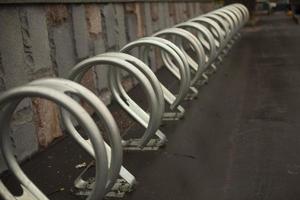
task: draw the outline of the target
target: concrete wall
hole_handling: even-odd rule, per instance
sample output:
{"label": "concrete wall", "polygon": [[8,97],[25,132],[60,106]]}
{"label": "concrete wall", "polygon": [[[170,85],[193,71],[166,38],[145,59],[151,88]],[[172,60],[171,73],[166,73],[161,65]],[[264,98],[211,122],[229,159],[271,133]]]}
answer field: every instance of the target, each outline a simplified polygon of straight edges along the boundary
{"label": "concrete wall", "polygon": [[[108,51],[116,51],[128,42],[152,33],[213,9],[213,3],[186,2],[156,2],[122,3],[80,4],[43,4],[1,5],[0,12],[0,92],[13,87],[18,86],[41,77],[65,77],[73,66],[80,61],[91,56]],[[39,99],[26,99],[18,108],[12,123],[11,135],[16,145],[16,155],[21,160],[46,147],[56,138],[63,136],[58,119],[59,111],[52,103]],[[106,69],[97,68],[87,74],[83,83],[101,97],[108,105],[110,101],[109,95],[104,92],[107,85]],[[0,172],[3,168],[2,162],[0,158]]]}

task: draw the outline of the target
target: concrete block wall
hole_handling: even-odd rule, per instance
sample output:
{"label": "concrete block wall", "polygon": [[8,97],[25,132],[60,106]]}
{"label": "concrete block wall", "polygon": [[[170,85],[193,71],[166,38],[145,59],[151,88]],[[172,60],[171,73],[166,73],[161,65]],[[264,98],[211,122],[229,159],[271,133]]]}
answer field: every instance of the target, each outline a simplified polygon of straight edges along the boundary
{"label": "concrete block wall", "polygon": [[[66,77],[73,66],[83,59],[108,51],[117,51],[127,43],[136,39],[153,33],[161,29],[166,28],[192,17],[214,9],[213,3],[167,1],[145,2],[119,3],[59,4],[34,4],[0,5],[0,92],[13,87],[22,85],[30,81],[43,77]],[[24,100],[19,106],[14,116],[11,128],[11,134],[16,146],[16,156],[22,160],[32,155],[41,149],[46,147],[57,138],[63,136],[58,119],[59,110],[50,102],[36,98]],[[97,94],[109,105],[111,96],[106,92],[107,80],[106,72],[107,68],[98,67],[87,73],[82,83]],[[0,172],[5,168],[0,155]]]}

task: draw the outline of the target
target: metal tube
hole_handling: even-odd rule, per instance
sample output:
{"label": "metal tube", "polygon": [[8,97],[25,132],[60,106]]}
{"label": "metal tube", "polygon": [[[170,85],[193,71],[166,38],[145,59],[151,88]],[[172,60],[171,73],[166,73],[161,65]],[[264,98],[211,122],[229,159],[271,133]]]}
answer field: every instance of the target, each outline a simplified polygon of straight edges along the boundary
{"label": "metal tube", "polygon": [[95,186],[91,194],[88,198],[90,200],[95,200],[100,199],[104,196],[107,177],[107,171],[108,165],[104,142],[96,125],[87,112],[75,101],[71,98],[56,90],[47,87],[26,85],[26,86],[15,88],[2,93],[0,97],[0,107],[2,111],[0,114],[0,121],[1,149],[5,160],[8,166],[16,176],[24,188],[30,192],[32,196],[40,200],[44,199],[49,200],[28,178],[21,169],[13,153],[9,133],[9,123],[13,114],[13,112],[21,100],[26,97],[40,97],[54,102],[65,109],[73,115],[91,139],[91,142],[95,152],[97,171],[96,169]]}
{"label": "metal tube", "polygon": [[[195,74],[191,81],[191,85],[193,86],[200,78],[205,69],[204,67],[205,65],[205,53],[202,45],[198,39],[191,33],[183,29],[177,28],[168,28],[153,34],[153,36],[157,36],[164,37],[167,39],[171,40],[172,38],[170,37],[174,36],[178,39],[174,42],[180,49],[184,54],[188,61],[188,64],[190,67],[195,73]],[[196,54],[197,59],[196,62],[188,55],[190,54],[185,51],[183,44],[183,42],[188,42],[192,49]],[[166,65],[170,65],[171,61],[169,55],[164,52],[162,52],[164,61]]]}
{"label": "metal tube", "polygon": [[[95,66],[104,65],[102,64],[109,65],[122,69],[134,75],[135,78],[140,81],[141,85],[145,92],[149,105],[149,109],[150,117],[148,126],[145,131],[140,140],[139,145],[141,147],[145,146],[149,141],[155,134],[158,128],[156,124],[154,123],[155,119],[156,111],[157,111],[155,101],[156,101],[155,92],[146,76],[130,63],[125,61],[122,59],[115,58],[110,56],[106,57],[102,56],[100,57],[93,57],[82,61],[75,66],[70,72],[69,79],[78,82],[80,82],[84,74],[91,68]],[[114,91],[116,95],[117,100],[123,108],[129,105],[123,101],[118,91]],[[134,116],[137,114],[128,110],[130,115]],[[112,90],[117,88],[113,87]],[[111,78],[113,77],[108,77]]]}
{"label": "metal tube", "polygon": [[[178,47],[169,41],[161,38],[151,37],[147,37],[132,42],[124,46],[120,51],[126,53],[128,53],[135,48],[148,47],[146,48],[153,47],[159,48],[162,51],[164,51],[168,53],[174,60],[176,64],[176,66],[166,66],[173,75],[178,77],[179,75],[180,80],[180,84],[178,92],[175,98],[172,102],[168,102],[171,103],[170,107],[172,110],[176,108],[184,98],[188,92],[190,85],[190,70],[186,65],[187,61],[182,59],[184,56]],[[143,61],[147,61],[147,51],[146,49],[143,53]],[[178,52],[181,52],[181,55],[178,55]],[[165,96],[166,100],[167,99],[169,98]],[[166,94],[165,92],[164,90],[164,94]],[[171,94],[173,93],[168,92]],[[172,99],[172,96],[171,98],[168,99]]]}
{"label": "metal tube", "polygon": [[[108,178],[106,186],[106,192],[110,191],[117,179],[121,168],[123,157],[123,152],[120,133],[116,123],[111,114],[105,105],[96,95],[86,88],[76,83],[69,80],[61,79],[39,79],[28,84],[31,85],[38,85],[52,88],[65,94],[82,99],[90,106],[94,109],[96,116],[102,121],[108,137],[110,141],[111,149],[107,144],[106,146],[108,152],[108,158],[109,156],[108,165],[109,169],[108,174]],[[95,158],[94,150],[89,140],[84,139],[76,129],[71,119],[71,115],[64,109],[61,109],[62,115],[62,119],[66,128],[68,131],[83,148],[93,157]]]}

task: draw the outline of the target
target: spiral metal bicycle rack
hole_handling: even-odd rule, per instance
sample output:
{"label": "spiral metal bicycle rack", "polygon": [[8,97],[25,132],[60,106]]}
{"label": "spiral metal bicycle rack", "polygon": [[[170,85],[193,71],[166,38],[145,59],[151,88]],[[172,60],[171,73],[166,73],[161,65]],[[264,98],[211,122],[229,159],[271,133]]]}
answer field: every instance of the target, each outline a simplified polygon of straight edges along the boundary
{"label": "spiral metal bicycle rack", "polygon": [[170,109],[174,112],[168,112],[164,113],[164,117],[163,120],[178,120],[184,116],[185,111],[183,107],[179,105],[181,101],[183,101],[185,97],[190,89],[190,71],[187,60],[184,55],[178,47],[174,44],[166,39],[154,37],[146,37],[132,42],[124,46],[121,50],[121,52],[128,53],[135,48],[139,49],[141,59],[147,63],[149,52],[151,47],[155,47],[162,51],[169,54],[175,62],[177,66],[171,65],[166,65],[167,69],[178,79],[180,80],[180,85],[178,90],[178,94],[174,95],[162,84],[161,85],[166,102],[170,104]]}
{"label": "spiral metal bicycle rack", "polygon": [[[129,102],[128,95],[125,100],[122,95],[125,91],[124,88],[122,94],[120,91],[121,85],[116,82],[117,80],[113,73],[110,73],[109,80],[112,92],[118,103],[133,117],[143,126],[145,126],[146,130],[141,138],[135,139],[131,139],[123,142],[124,147],[128,149],[139,150],[152,150],[153,145],[150,141],[156,133],[160,125],[161,111],[162,106],[159,107],[157,104],[159,101],[155,91],[151,83],[147,77],[136,66],[125,60],[114,56],[101,55],[95,57],[84,60],[75,66],[72,70],[70,74],[69,79],[80,82],[83,76],[88,70],[94,66],[99,67],[96,65],[110,65],[115,68],[115,67],[126,71],[132,74],[141,84],[142,88],[145,92],[148,101],[149,107],[149,119],[147,124],[143,123],[139,118],[137,112],[133,109],[139,106],[136,103],[134,107]],[[162,134],[156,134],[159,138],[159,142],[156,142],[156,147],[159,143],[160,146],[165,144],[166,140],[165,135],[160,132]],[[140,112],[141,108],[137,111]]]}
{"label": "spiral metal bicycle rack", "polygon": [[[238,32],[241,27],[245,24],[249,16],[247,11],[244,6],[239,4],[234,4],[236,5],[232,5],[224,7],[206,14],[202,16],[197,17],[190,20],[204,25],[209,29],[213,36],[214,36],[217,48],[217,55],[218,55],[216,64],[222,62],[223,58],[228,52],[233,44],[240,36]],[[213,71],[209,72],[212,73]]]}
{"label": "spiral metal bicycle rack", "polygon": [[236,28],[235,23],[230,16],[229,16],[221,11],[218,10],[211,12],[205,15],[208,17],[211,17],[212,19],[215,18],[211,16],[217,16],[223,19],[228,25],[229,31],[227,41],[227,49],[225,49],[225,55],[229,51],[234,43],[235,42],[234,37],[237,31],[237,26]]}
{"label": "spiral metal bicycle rack", "polygon": [[[155,121],[156,127],[159,127],[161,123],[164,110],[164,106],[163,102],[164,102],[162,89],[160,85],[158,80],[154,74],[148,67],[147,65],[138,59],[130,55],[118,52],[114,53],[106,53],[99,56],[108,56],[113,57],[120,58],[132,64],[146,76],[155,92],[155,100],[154,104],[156,105],[154,109],[156,114],[152,114]],[[121,81],[121,76],[120,69],[115,69],[110,71],[110,75],[112,81],[110,83],[110,87],[114,89],[113,94],[117,99],[117,95],[122,94],[123,98],[121,99],[126,99],[126,103],[130,106],[123,108],[126,109],[130,108],[130,110],[127,110],[135,113],[131,116],[139,115],[135,118],[146,128],[149,124],[149,119],[150,115],[133,101],[122,86]],[[158,130],[154,133],[162,140],[156,140],[159,144],[164,145],[166,141],[166,137],[162,132]],[[146,146],[150,148],[149,141],[152,145],[154,141],[150,142],[151,136],[148,137],[144,136],[141,140],[145,144],[138,145],[142,147]],[[119,93],[116,93],[116,89],[119,90]],[[126,144],[126,149],[128,146]],[[138,140],[135,141],[138,142]]]}
{"label": "spiral metal bicycle rack", "polygon": [[228,42],[230,41],[231,37],[231,26],[229,22],[224,20],[223,18],[219,16],[214,14],[215,13],[210,13],[205,15],[202,17],[208,18],[216,22],[221,28],[221,34],[223,35],[224,39],[224,45],[222,50],[223,51],[219,53],[223,55],[221,56],[225,56],[227,54]]}
{"label": "spiral metal bicycle rack", "polygon": [[[186,99],[190,100],[196,97],[198,93],[197,86],[207,83],[209,76],[217,70],[217,66],[228,53],[233,45],[241,36],[239,31],[249,19],[249,11],[244,5],[236,3],[224,7],[158,32],[149,37],[141,38],[126,45],[118,52],[101,54],[83,61],[76,65],[71,72],[69,78],[74,81],[59,79],[45,79],[37,80],[23,86],[8,90],[0,95],[0,139],[1,150],[7,166],[15,175],[19,181],[23,192],[22,196],[15,197],[0,179],[0,196],[6,200],[44,200],[48,199],[28,178],[21,169],[13,153],[13,142],[9,135],[9,127],[10,121],[18,105],[24,98],[31,97],[43,98],[55,102],[61,109],[63,125],[80,146],[95,159],[76,179],[74,183],[77,195],[86,196],[88,200],[102,199],[105,195],[109,197],[123,197],[125,193],[131,191],[136,183],[135,177],[122,165],[123,148],[127,150],[156,150],[165,145],[167,141],[165,134],[158,130],[163,120],[178,120],[184,116],[185,110],[180,104]],[[110,65],[108,73],[109,85],[112,95],[124,110],[146,129],[140,138],[135,138],[127,140],[122,140],[116,123],[109,111],[96,95],[76,82],[80,82],[86,72],[91,68],[100,65]],[[148,58],[153,47],[158,49],[164,65],[179,82],[178,94],[174,94],[159,81],[148,65]],[[144,109],[133,100],[122,85],[122,71],[129,73],[139,82],[146,95],[148,103],[148,110]],[[88,113],[83,109],[77,101],[79,98],[94,109],[96,115],[104,124],[104,128],[109,140],[109,145],[102,139],[102,133]],[[84,176],[91,167],[95,167],[96,175],[84,181]],[[90,139],[84,139],[74,126],[79,124]],[[132,50],[138,50],[140,60],[130,54]],[[165,112],[165,101],[169,104],[171,112]]]}
{"label": "spiral metal bicycle rack", "polygon": [[[165,144],[167,140],[165,135],[158,129],[160,125],[164,109],[162,90],[157,79],[153,73],[143,62],[132,56],[122,53],[105,53],[83,61],[76,65],[70,73],[70,79],[80,82],[85,73],[93,66],[106,65],[111,65],[112,67],[109,72],[109,86],[112,92],[112,94],[120,105],[134,118],[143,126],[147,129],[141,138],[127,140],[122,142],[125,150],[156,150]],[[145,111],[136,103],[132,100],[126,92],[121,83],[121,69],[131,73],[140,83],[146,94],[150,108],[149,114]],[[126,169],[122,167],[119,175],[126,181],[118,181],[116,189],[120,193],[114,193],[110,196],[116,196],[120,197],[124,196],[124,193],[132,190],[136,182],[134,176],[129,173]],[[78,182],[82,183],[82,177],[86,170],[78,178]],[[81,191],[85,189],[85,187],[80,187]],[[155,134],[159,138],[154,139]]]}
{"label": "spiral metal bicycle rack", "polygon": [[[106,122],[104,124],[111,147],[106,142],[105,144],[108,160],[108,165],[109,169],[108,174],[108,180],[106,186],[106,196],[123,196],[128,191],[132,190],[136,182],[134,176],[129,173],[122,165],[122,160],[123,152],[120,134],[116,124],[114,120],[104,104],[100,100],[96,95],[86,88],[76,83],[69,80],[59,79],[42,79],[30,83],[30,85],[43,85],[57,90],[81,99],[94,109],[95,113],[100,120]],[[79,143],[88,151],[91,156],[95,157],[93,148],[90,140],[85,140],[77,131],[68,113],[62,110],[62,120],[67,130],[76,140]],[[93,161],[80,175],[75,181],[75,193],[79,195],[87,196],[91,193],[91,189],[95,186],[94,178],[90,178],[89,180],[83,180],[82,175],[95,165]],[[118,179],[119,173],[121,170],[122,174],[127,174],[126,179]]]}
{"label": "spiral metal bicycle rack", "polygon": [[[185,55],[179,47],[172,42],[163,38],[150,36],[143,39],[150,40],[154,40],[166,44],[174,50],[180,58],[183,63],[184,68],[188,79],[187,86],[189,85],[189,89],[188,90],[187,95],[189,95],[189,93],[196,94],[197,96],[198,92],[197,89],[192,86],[191,83],[191,70],[190,70],[187,57]],[[163,51],[161,51],[161,53],[162,59],[164,64],[179,81],[181,81],[181,73],[180,75],[178,68],[175,66],[177,65],[173,63],[170,56],[167,55],[170,55]],[[145,47],[144,52],[144,53],[148,51],[147,50]]]}
{"label": "spiral metal bicycle rack", "polygon": [[[111,77],[109,84],[112,89],[112,93],[114,97],[120,101],[120,105],[122,103],[124,109],[132,116],[143,126],[146,128],[149,126],[150,115],[153,116],[153,121],[152,119],[153,126],[157,127],[155,134],[158,138],[154,138],[154,134],[148,136],[144,135],[141,139],[131,139],[125,142],[124,143],[125,149],[130,150],[157,150],[159,147],[164,146],[167,141],[166,136],[158,129],[161,124],[165,108],[164,101],[163,92],[159,81],[153,72],[149,68],[145,63],[133,56],[119,52],[114,53],[107,53],[99,55],[99,57],[109,57],[121,59],[132,64],[146,76],[155,92],[155,100],[154,104],[156,105],[154,108],[156,111],[152,113],[148,113],[139,106],[127,93],[123,87],[121,81],[121,71],[118,67],[109,71],[109,77]],[[122,98],[119,98],[121,94]]]}
{"label": "spiral metal bicycle rack", "polygon": [[[226,13],[226,10],[221,10],[221,9],[209,13],[203,16],[206,17],[207,17],[217,22],[220,26],[224,28],[226,36],[223,50],[222,54],[225,56],[231,48],[235,41],[239,37],[235,38],[235,37],[238,32],[237,31],[239,30],[237,18],[235,17],[233,13],[229,12],[229,14]],[[224,25],[227,24],[228,26],[228,30],[225,30],[225,29]]]}
{"label": "spiral metal bicycle rack", "polygon": [[[215,38],[215,42],[217,54],[217,56],[216,58],[218,62],[222,62],[222,57],[221,52],[222,52],[225,45],[225,39],[223,34],[222,33],[222,29],[214,20],[201,16],[200,17],[194,18],[190,20],[190,21],[198,23],[203,25],[207,27],[214,37]],[[209,73],[211,73],[215,72],[216,69],[214,69],[214,70]]]}
{"label": "spiral metal bicycle rack", "polygon": [[240,27],[238,28],[240,28],[247,23],[247,22],[250,18],[249,12],[247,8],[244,5],[240,4],[234,4],[230,5],[226,7],[223,8],[226,9],[230,9],[228,10],[232,9],[235,10],[235,13],[241,16],[240,20],[241,24],[240,22]]}
{"label": "spiral metal bicycle rack", "polygon": [[[205,55],[204,50],[201,44],[197,38],[191,33],[185,30],[178,28],[168,28],[153,34],[153,36],[158,37],[163,37],[169,40],[173,40],[175,39],[174,43],[179,47],[186,57],[192,73],[194,75],[192,79],[191,80],[191,86],[193,86],[201,77],[203,75],[205,62]],[[160,52],[162,53],[162,58],[164,62],[165,65],[174,65],[169,55],[164,52]],[[188,55],[190,54],[186,52],[186,51],[183,44],[187,41],[188,42],[189,50],[194,52],[196,55],[196,61]],[[197,93],[193,93],[195,94],[187,98],[190,100],[196,97]]]}
{"label": "spiral metal bicycle rack", "polygon": [[[232,40],[234,41],[238,39],[241,36],[239,32],[238,31],[246,24],[249,19],[249,12],[247,8],[244,5],[240,4],[233,4],[211,12],[212,13],[216,13],[220,14],[223,13],[229,17],[232,21],[235,29],[233,34],[232,36]],[[221,16],[225,17],[224,15]]]}
{"label": "spiral metal bicycle rack", "polygon": [[[70,113],[74,117],[90,139],[93,150],[93,154],[95,158],[96,171],[95,180],[95,184],[94,184],[90,194],[87,198],[89,200],[96,200],[100,199],[105,195],[108,178],[108,161],[104,142],[100,132],[96,124],[86,111],[81,107],[79,103],[60,90],[56,90],[41,80],[34,84],[28,84],[24,86],[11,89],[1,94],[0,99],[0,107],[1,111],[0,116],[0,120],[1,150],[5,161],[8,167],[16,177],[20,183],[23,192],[22,196],[16,197],[12,194],[9,191],[0,180],[0,196],[6,200],[26,200],[30,199],[35,200],[49,200],[30,180],[24,173],[20,167],[14,153],[14,148],[9,133],[9,125],[14,112],[19,103],[25,98],[30,97],[37,97],[49,100],[55,103],[64,109],[64,111]],[[100,110],[103,114],[102,120],[113,130],[117,131],[116,124],[115,122],[110,120],[106,121],[108,119],[112,119],[109,112],[103,105]],[[82,147],[90,153],[83,144],[79,142]],[[72,134],[70,135],[74,137],[77,142],[79,140]]]}
{"label": "spiral metal bicycle rack", "polygon": [[[184,99],[187,100],[191,100],[198,96],[199,91],[192,85],[191,74],[191,70],[189,66],[189,62],[187,57],[185,53],[176,45],[172,42],[163,38],[158,37],[154,35],[152,37],[148,37],[145,39],[154,40],[167,44],[169,46],[174,50],[175,50],[177,54],[181,59],[184,65],[187,72],[189,77],[189,86],[190,84],[189,90]],[[181,76],[179,71],[175,64],[172,61],[171,55],[170,57],[169,54],[163,51],[160,51],[163,63],[179,81],[181,81]],[[143,50],[145,55],[145,52],[149,51],[149,49],[145,48]],[[177,36],[179,35],[175,33]]]}
{"label": "spiral metal bicycle rack", "polygon": [[196,84],[199,85],[203,85],[203,84],[208,82],[208,77],[206,72],[211,68],[216,71],[216,66],[214,65],[214,61],[217,55],[216,47],[213,35],[210,32],[205,26],[195,22],[191,22],[189,21],[173,26],[183,29],[187,30],[191,32],[196,32],[195,35],[200,42],[204,48],[205,52],[205,63],[204,67],[205,71],[201,77],[205,80],[201,80]]}
{"label": "spiral metal bicycle rack", "polygon": [[237,35],[232,38],[234,39],[238,39],[240,36],[238,32],[240,29],[242,25],[241,18],[241,17],[240,13],[235,10],[235,12],[232,11],[234,10],[227,8],[223,9],[218,11],[221,13],[225,13],[224,14],[231,18],[232,22],[234,23],[235,29],[235,35]]}
{"label": "spiral metal bicycle rack", "polygon": [[231,35],[231,40],[229,45],[227,46],[231,47],[234,42],[240,37],[240,33],[238,31],[246,24],[249,19],[249,14],[248,10],[244,5],[240,4],[234,4],[227,6],[217,10],[211,12],[208,14],[216,14],[222,17],[227,21],[231,21],[231,27],[235,29]]}

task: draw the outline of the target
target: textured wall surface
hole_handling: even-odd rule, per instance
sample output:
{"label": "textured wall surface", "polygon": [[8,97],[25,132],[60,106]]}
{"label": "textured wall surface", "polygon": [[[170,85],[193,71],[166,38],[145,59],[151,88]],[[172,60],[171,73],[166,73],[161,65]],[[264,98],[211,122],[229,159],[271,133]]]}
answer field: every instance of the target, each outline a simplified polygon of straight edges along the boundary
{"label": "textured wall surface", "polygon": [[[66,77],[73,66],[80,61],[91,56],[108,51],[117,51],[128,42],[152,33],[213,9],[213,3],[185,2],[137,2],[133,3],[112,3],[90,4],[73,4],[9,5],[1,5],[0,11],[0,92],[13,87],[18,86],[41,77]],[[11,134],[16,144],[16,155],[21,160],[46,147],[55,139],[63,135],[57,118],[59,111],[52,103],[39,99],[25,99],[18,108],[12,123]],[[83,81],[84,85],[95,92],[109,105],[110,98],[105,89],[107,85],[106,68],[99,67],[87,73]]]}

